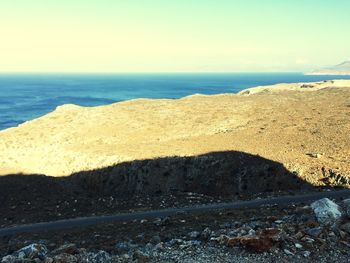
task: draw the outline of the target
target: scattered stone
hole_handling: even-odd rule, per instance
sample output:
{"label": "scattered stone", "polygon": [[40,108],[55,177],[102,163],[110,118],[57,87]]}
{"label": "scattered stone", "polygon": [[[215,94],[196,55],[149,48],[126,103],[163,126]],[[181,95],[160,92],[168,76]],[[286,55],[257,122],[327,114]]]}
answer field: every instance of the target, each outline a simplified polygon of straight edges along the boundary
{"label": "scattered stone", "polygon": [[312,211],[311,207],[307,205],[302,207],[297,207],[295,211],[296,214],[301,215],[306,213],[310,213],[308,212]]}
{"label": "scattered stone", "polygon": [[48,252],[48,250],[46,246],[42,244],[35,243],[33,244],[32,244],[22,248],[14,253],[17,258],[22,259],[31,259],[33,260],[37,258],[41,260],[44,260]]}
{"label": "scattered stone", "polygon": [[295,247],[299,249],[303,248],[303,246],[299,243],[295,243]]}
{"label": "scattered stone", "polygon": [[153,225],[154,224],[158,226],[160,226],[162,222],[162,219],[161,218],[157,218],[153,221]]}
{"label": "scattered stone", "polygon": [[334,224],[342,215],[340,208],[336,203],[327,198],[324,198],[319,200],[312,203],[311,206],[314,212],[319,223],[324,224]]}
{"label": "scattered stone", "polygon": [[336,236],[334,232],[332,231],[328,233],[328,236],[331,237],[335,237]]}
{"label": "scattered stone", "polygon": [[304,233],[303,233],[299,231],[300,232],[298,232],[293,236],[297,239],[302,239],[300,238],[304,237]]}
{"label": "scattered stone", "polygon": [[305,257],[309,257],[311,254],[311,252],[309,251],[306,251],[302,252],[302,255]]}
{"label": "scattered stone", "polygon": [[131,258],[132,257],[128,254],[123,254],[121,257],[121,259],[127,262],[129,262]]}
{"label": "scattered stone", "polygon": [[220,244],[222,245],[227,244],[227,243],[230,238],[226,235],[220,235],[219,237],[214,239],[215,240]]}
{"label": "scattered stone", "polygon": [[49,254],[54,255],[65,253],[68,254],[73,254],[77,253],[77,248],[76,244],[70,243],[68,244],[63,245],[58,248],[54,250]]}
{"label": "scattered stone", "polygon": [[17,259],[16,257],[11,255],[6,255],[8,256],[3,257],[1,261],[1,263],[14,263]]}
{"label": "scattered stone", "polygon": [[197,231],[193,231],[189,233],[188,236],[189,237],[192,239],[194,239],[198,238],[201,234],[201,233]]}
{"label": "scattered stone", "polygon": [[315,240],[311,238],[305,236],[305,238],[304,236],[301,240],[308,243],[312,243],[316,241]]}
{"label": "scattered stone", "polygon": [[317,227],[315,228],[307,229],[306,232],[308,235],[313,237],[316,238],[321,234],[322,230],[322,228],[321,227]]}
{"label": "scattered stone", "polygon": [[91,252],[87,253],[85,249],[76,255],[77,261],[77,262],[90,263],[107,263],[111,262],[112,258],[109,253],[106,252],[101,250],[97,253],[93,253]]}
{"label": "scattered stone", "polygon": [[154,250],[159,251],[165,250],[164,249],[164,244],[165,243],[162,242],[158,243],[156,246],[155,244]]}
{"label": "scattered stone", "polygon": [[53,263],[54,261],[55,260],[51,257],[46,257],[44,261],[44,263]]}
{"label": "scattered stone", "polygon": [[98,253],[94,254],[91,255],[91,260],[87,262],[100,263],[104,263],[109,262],[111,261],[111,257],[110,254],[104,251],[100,250]]}
{"label": "scattered stone", "polygon": [[254,229],[250,229],[248,232],[248,235],[251,236],[252,236],[256,235],[256,231]]}
{"label": "scattered stone", "polygon": [[153,236],[150,241],[152,244],[157,244],[161,242],[161,240],[160,236],[156,235],[157,236]]}
{"label": "scattered stone", "polygon": [[78,260],[76,256],[69,254],[64,253],[57,255],[53,257],[53,261],[56,263],[74,263],[78,262]]}
{"label": "scattered stone", "polygon": [[[303,262],[302,257],[309,257],[313,253],[313,260],[318,260],[319,255],[317,251],[325,252],[338,246],[337,253],[345,252],[350,246],[350,221],[346,219],[330,226],[322,226],[316,220],[312,210],[308,208],[296,209],[286,210],[288,215],[278,214],[265,220],[260,217],[256,217],[237,223],[238,227],[231,229],[222,229],[219,220],[212,223],[216,226],[215,232],[206,227],[203,231],[196,231],[182,232],[186,230],[185,226],[178,234],[181,238],[174,238],[173,233],[161,230],[163,240],[171,240],[163,243],[161,237],[155,232],[150,232],[155,236],[142,234],[142,238],[117,243],[112,255],[104,251],[93,253],[84,248],[77,248],[76,244],[82,245],[82,241],[72,244],[71,242],[57,247],[57,239],[54,244],[47,242],[49,248],[56,248],[49,253],[47,248],[39,241],[23,248],[6,257],[0,258],[0,263],[98,263],[121,262],[169,262],[158,260],[163,259],[168,255],[171,260],[174,255],[176,262],[218,262],[216,261],[197,261],[190,257],[196,257],[205,251],[216,255],[220,254],[225,259],[230,253],[230,247],[239,247],[254,252],[262,253],[262,258],[268,255],[275,255],[282,258],[288,258]],[[295,214],[296,210],[308,213],[314,218],[304,222],[299,221],[303,213]],[[317,207],[313,205],[316,216],[319,221]],[[332,213],[326,213],[327,219],[334,217]],[[206,241],[217,241],[220,246]],[[106,249],[110,249],[110,243],[106,243]],[[245,252],[244,255],[252,256],[256,253],[250,254]],[[277,226],[274,228],[265,228],[269,226]],[[42,255],[38,255],[39,251],[43,251]],[[346,202],[341,206],[346,207]],[[196,227],[195,223],[190,227]],[[8,251],[14,251],[14,247]],[[109,241],[111,237],[106,236]],[[159,224],[164,220],[160,219]],[[25,244],[30,244],[27,240]]]}
{"label": "scattered stone", "polygon": [[182,244],[183,242],[183,240],[181,239],[174,239],[170,240],[168,243],[167,241],[167,245],[171,246],[178,245]]}
{"label": "scattered stone", "polygon": [[316,153],[307,153],[307,155],[313,158],[321,158],[323,155],[324,154]]}
{"label": "scattered stone", "polygon": [[128,252],[131,248],[131,244],[128,242],[118,242],[115,246],[116,251],[119,253],[123,253]]}
{"label": "scattered stone", "polygon": [[340,226],[340,229],[348,233],[349,235],[350,233],[350,222],[346,223]]}
{"label": "scattered stone", "polygon": [[232,227],[238,228],[239,227],[243,224],[242,223],[238,221],[235,221],[232,225]]}
{"label": "scattered stone", "polygon": [[145,263],[150,261],[150,259],[149,255],[146,254],[139,250],[138,250],[133,253],[133,259],[140,263]]}
{"label": "scattered stone", "polygon": [[229,223],[225,223],[218,226],[222,229],[229,228],[231,227],[231,224]]}
{"label": "scattered stone", "polygon": [[212,232],[209,228],[205,228],[202,232],[200,236],[203,240],[207,240],[211,237],[212,233]]}
{"label": "scattered stone", "polygon": [[162,219],[161,222],[161,226],[164,226],[170,223],[170,217],[166,217]]}
{"label": "scattered stone", "polygon": [[189,240],[191,241],[186,241],[178,247],[181,249],[186,249],[191,247],[200,246],[201,244],[201,242],[197,240]]}
{"label": "scattered stone", "polygon": [[287,249],[284,249],[285,254],[293,256],[296,255],[294,253]]}
{"label": "scattered stone", "polygon": [[350,248],[350,243],[347,242],[343,240],[341,240],[340,243]]}
{"label": "scattered stone", "polygon": [[343,239],[346,238],[346,232],[345,232],[341,230],[338,231],[340,237]]}
{"label": "scattered stone", "polygon": [[249,225],[251,229],[255,229],[261,226],[261,222],[257,221],[253,221],[249,223]]}

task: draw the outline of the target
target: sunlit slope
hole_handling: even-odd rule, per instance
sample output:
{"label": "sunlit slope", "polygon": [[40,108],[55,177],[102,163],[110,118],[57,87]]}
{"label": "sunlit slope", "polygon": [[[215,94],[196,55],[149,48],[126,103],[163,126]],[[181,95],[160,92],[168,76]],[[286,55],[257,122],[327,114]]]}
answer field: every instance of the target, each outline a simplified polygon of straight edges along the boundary
{"label": "sunlit slope", "polygon": [[276,86],[260,87],[237,94],[226,94],[211,96],[195,95],[176,100],[158,100],[140,99],[91,108],[72,105],[63,105],[51,113],[13,128],[0,132],[0,174],[7,174],[16,172],[37,173],[56,176],[67,175],[78,171],[96,169],[125,161],[166,156],[191,156],[216,151],[230,150],[243,151],[281,162],[289,169],[297,172],[309,181],[316,183],[321,174],[321,168],[334,169],[346,174],[350,169],[350,81],[341,80],[316,83],[281,84]]}

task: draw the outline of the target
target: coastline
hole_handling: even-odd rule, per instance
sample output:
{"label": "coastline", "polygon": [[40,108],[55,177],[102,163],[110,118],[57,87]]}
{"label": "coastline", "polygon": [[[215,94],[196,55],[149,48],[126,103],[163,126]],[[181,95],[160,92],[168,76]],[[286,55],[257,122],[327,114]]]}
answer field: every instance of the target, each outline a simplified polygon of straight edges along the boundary
{"label": "coastline", "polygon": [[[313,83],[282,84],[248,89],[239,94],[195,95],[185,97],[181,99],[139,99],[115,103],[110,105],[94,107],[83,107],[72,105],[58,107],[56,110],[42,117],[25,123],[17,127],[0,132],[1,143],[0,148],[1,166],[13,172],[36,173],[56,176],[69,175],[76,172],[100,168],[128,161],[169,156],[191,156],[216,151],[237,150],[260,155],[283,163],[292,169],[303,170],[302,165],[311,161],[311,167],[321,160],[307,158],[307,152],[327,152],[341,145],[330,146],[333,142],[326,139],[335,136],[340,137],[323,125],[346,118],[348,108],[344,108],[341,114],[336,114],[346,103],[346,96],[350,91],[350,80],[336,80]],[[333,166],[333,161],[327,157],[322,160],[323,165]],[[315,129],[325,130],[316,137],[309,133]],[[335,107],[325,106],[319,107],[320,103],[328,104],[331,98]],[[299,147],[306,140],[310,140],[310,145],[304,149]],[[343,123],[339,132],[347,132],[348,127]],[[349,150],[348,141],[344,140],[341,147]],[[310,101],[310,105],[303,105],[305,100]],[[308,117],[309,121],[302,122],[301,119]],[[306,170],[314,170],[307,164]],[[0,174],[7,174],[4,170],[0,170]],[[281,147],[282,142],[290,145]],[[321,110],[316,116],[316,108]],[[323,144],[319,145],[319,140],[324,140]],[[336,154],[343,156],[347,152]],[[303,132],[297,131],[304,128]],[[249,91],[250,96],[246,96]]]}

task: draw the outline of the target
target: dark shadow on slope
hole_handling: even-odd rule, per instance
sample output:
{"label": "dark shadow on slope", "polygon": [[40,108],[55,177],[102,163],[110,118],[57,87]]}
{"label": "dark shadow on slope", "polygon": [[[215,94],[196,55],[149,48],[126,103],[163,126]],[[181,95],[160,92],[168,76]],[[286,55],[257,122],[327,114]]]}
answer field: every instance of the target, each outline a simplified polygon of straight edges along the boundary
{"label": "dark shadow on slope", "polygon": [[253,155],[242,152],[232,151],[214,152],[192,157],[170,157],[135,161],[122,163],[117,165],[95,170],[81,172],[71,175],[72,179],[78,182],[87,190],[94,191],[109,195],[139,195],[146,194],[150,195],[159,194],[166,194],[180,192],[193,192],[215,196],[223,196],[242,195],[256,193],[298,189],[308,187],[312,187],[310,185],[289,171],[280,163],[266,159],[257,155]]}
{"label": "dark shadow on slope", "polygon": [[313,187],[289,171],[280,163],[263,158],[259,156],[235,151],[216,152],[190,157],[171,157],[132,161],[100,169],[80,172],[67,177],[52,177],[40,175],[10,175],[0,177],[0,224],[7,224],[43,221],[80,216],[88,216],[94,214],[111,214],[132,209],[149,209],[170,206],[192,205],[197,203],[187,203],[188,197],[184,192],[189,192],[202,194],[198,203],[214,202],[220,198],[225,201],[241,198],[249,198],[266,192],[312,189]]}
{"label": "dark shadow on slope", "polygon": [[288,170],[282,164],[259,156],[237,151],[227,151],[225,152],[216,152],[190,157],[168,157],[127,162],[104,168],[88,171],[79,172],[66,177],[50,177],[42,175],[9,175],[0,177],[0,202],[6,195],[19,195],[25,198],[31,196],[40,196],[49,198],[51,194],[57,192],[63,195],[73,192],[80,194],[87,192],[91,194],[96,194],[117,196],[150,195],[166,194],[180,192],[193,192],[216,196],[228,196],[277,191],[282,190],[293,190],[313,187]]}

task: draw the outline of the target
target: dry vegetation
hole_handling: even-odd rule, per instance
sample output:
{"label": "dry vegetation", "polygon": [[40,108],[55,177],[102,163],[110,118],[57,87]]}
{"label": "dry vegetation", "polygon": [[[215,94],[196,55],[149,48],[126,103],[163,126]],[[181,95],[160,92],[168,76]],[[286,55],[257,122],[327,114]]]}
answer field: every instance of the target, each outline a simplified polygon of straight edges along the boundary
{"label": "dry vegetation", "polygon": [[285,84],[267,87],[260,87],[236,94],[226,94],[211,96],[195,95],[176,100],[161,100],[139,99],[105,106],[88,108],[72,105],[66,105],[59,107],[53,112],[43,117],[23,124],[18,127],[0,132],[0,174],[19,173],[36,173],[56,176],[69,175],[75,172],[100,168],[127,161],[168,156],[192,156],[219,151],[240,151],[261,156],[267,159],[279,162],[291,171],[297,172],[300,177],[314,184],[321,184],[321,179],[328,176],[347,178],[350,170],[350,80],[312,83]]}

